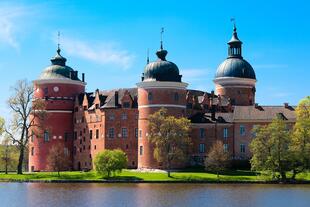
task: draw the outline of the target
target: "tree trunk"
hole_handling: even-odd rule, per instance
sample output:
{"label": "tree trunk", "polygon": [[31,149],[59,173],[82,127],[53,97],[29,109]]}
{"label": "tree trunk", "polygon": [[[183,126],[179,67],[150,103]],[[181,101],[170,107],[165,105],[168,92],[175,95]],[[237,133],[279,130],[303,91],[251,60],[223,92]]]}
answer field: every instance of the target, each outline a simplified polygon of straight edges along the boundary
{"label": "tree trunk", "polygon": [[297,172],[297,170],[293,170],[293,174],[291,178],[293,180],[297,179],[296,178]]}
{"label": "tree trunk", "polygon": [[23,173],[22,170],[24,158],[24,148],[23,146],[19,146],[21,147],[20,150],[19,158],[18,163],[17,170],[17,174],[21,174]]}
{"label": "tree trunk", "polygon": [[286,180],[286,172],[280,172],[281,177],[281,181],[284,182],[286,182],[287,178]]}
{"label": "tree trunk", "polygon": [[6,158],[5,165],[5,174],[8,174],[8,158]]}

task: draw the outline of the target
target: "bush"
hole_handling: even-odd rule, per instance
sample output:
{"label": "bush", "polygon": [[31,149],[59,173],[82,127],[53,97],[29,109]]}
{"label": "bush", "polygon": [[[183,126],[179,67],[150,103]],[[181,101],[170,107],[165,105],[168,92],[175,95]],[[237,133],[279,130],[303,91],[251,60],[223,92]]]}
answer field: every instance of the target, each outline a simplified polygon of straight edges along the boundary
{"label": "bush", "polygon": [[101,175],[109,178],[111,175],[111,173],[115,174],[116,173],[120,173],[127,165],[127,155],[121,150],[105,150],[102,152],[98,153],[94,161],[95,167],[96,172]]}

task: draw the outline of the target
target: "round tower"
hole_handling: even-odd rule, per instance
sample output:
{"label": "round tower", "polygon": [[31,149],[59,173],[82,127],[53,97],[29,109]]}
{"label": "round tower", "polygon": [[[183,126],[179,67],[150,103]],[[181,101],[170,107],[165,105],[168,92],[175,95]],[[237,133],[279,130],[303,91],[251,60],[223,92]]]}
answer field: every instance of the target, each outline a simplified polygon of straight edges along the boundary
{"label": "round tower", "polygon": [[234,24],[233,34],[231,39],[228,43],[228,56],[226,60],[220,64],[216,71],[216,75],[214,81],[216,88],[216,93],[220,95],[231,99],[231,104],[234,105],[243,105],[243,106],[255,104],[255,90],[256,78],[254,70],[250,64],[242,58],[242,43],[238,38],[236,26]]}
{"label": "round tower", "polygon": [[169,115],[173,115],[177,117],[185,116],[186,102],[186,88],[188,84],[182,82],[178,67],[173,63],[166,60],[167,51],[163,49],[162,42],[161,43],[161,47],[156,53],[158,59],[155,61],[147,64],[142,75],[142,82],[137,83],[138,91],[138,105],[139,115],[138,126],[139,130],[138,137],[138,168],[161,168],[160,164],[155,159],[153,153],[154,149],[148,138],[149,131],[148,124],[148,116],[163,108],[166,108]]}
{"label": "round tower", "polygon": [[[29,171],[43,171],[47,170],[47,157],[52,146],[58,143],[62,144],[64,147],[64,152],[68,157],[68,158],[72,163],[73,135],[73,114],[74,100],[75,96],[81,93],[84,93],[85,89],[84,74],[82,82],[78,77],[78,71],[73,70],[72,68],[66,65],[66,58],[62,57],[60,53],[61,51],[58,46],[56,56],[51,59],[51,65],[44,69],[38,79],[33,81],[34,87],[34,99],[41,99],[44,101],[45,105],[46,116],[43,122],[36,128],[31,128],[33,135],[29,141]],[[66,168],[71,169],[71,165]]]}

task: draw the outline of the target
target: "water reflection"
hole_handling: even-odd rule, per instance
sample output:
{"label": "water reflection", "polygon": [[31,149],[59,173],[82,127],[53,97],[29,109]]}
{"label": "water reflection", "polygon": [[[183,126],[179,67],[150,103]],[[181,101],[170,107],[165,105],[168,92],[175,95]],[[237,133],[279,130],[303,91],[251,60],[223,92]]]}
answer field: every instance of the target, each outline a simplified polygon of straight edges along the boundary
{"label": "water reflection", "polygon": [[246,207],[251,206],[256,207],[267,206],[309,206],[310,200],[310,185],[291,185],[227,184],[215,185],[217,184],[55,184],[33,183],[0,183],[0,197],[1,201],[0,206],[55,206],[59,207],[66,206],[123,206],[146,207],[153,206],[158,207],[165,206],[215,206],[219,207],[230,206]]}

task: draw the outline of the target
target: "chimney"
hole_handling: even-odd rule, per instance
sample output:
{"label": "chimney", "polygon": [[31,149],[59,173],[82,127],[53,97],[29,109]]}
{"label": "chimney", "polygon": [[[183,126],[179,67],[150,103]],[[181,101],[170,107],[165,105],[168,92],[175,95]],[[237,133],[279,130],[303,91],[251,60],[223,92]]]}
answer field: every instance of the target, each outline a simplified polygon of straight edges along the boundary
{"label": "chimney", "polygon": [[213,121],[217,120],[215,118],[215,105],[212,105],[211,112],[211,120]]}
{"label": "chimney", "polygon": [[115,106],[118,107],[119,105],[119,101],[118,103],[119,96],[118,91],[115,91]]}
{"label": "chimney", "polygon": [[284,107],[287,108],[289,108],[289,103],[284,103]]}
{"label": "chimney", "polygon": [[257,103],[255,103],[255,108],[258,108],[259,106],[259,104]]}
{"label": "chimney", "polygon": [[85,82],[85,73],[82,73],[82,82]]}

